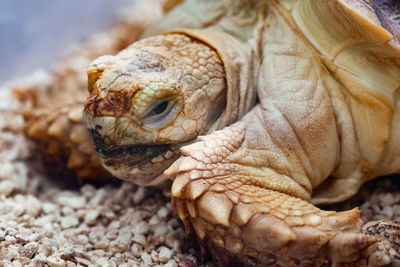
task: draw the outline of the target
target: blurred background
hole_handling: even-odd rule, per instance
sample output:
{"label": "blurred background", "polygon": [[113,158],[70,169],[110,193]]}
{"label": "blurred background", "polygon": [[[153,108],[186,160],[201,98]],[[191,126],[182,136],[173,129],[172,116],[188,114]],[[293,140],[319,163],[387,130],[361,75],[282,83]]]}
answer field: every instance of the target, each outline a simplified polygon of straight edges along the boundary
{"label": "blurred background", "polygon": [[0,0],[0,88],[7,81],[29,75],[38,68],[43,68],[47,69],[63,55],[70,51],[73,45],[83,40],[95,32],[101,31],[111,26],[121,12],[128,7],[132,8],[132,2],[138,2],[144,0],[84,0],[55,1],[51,0]]}

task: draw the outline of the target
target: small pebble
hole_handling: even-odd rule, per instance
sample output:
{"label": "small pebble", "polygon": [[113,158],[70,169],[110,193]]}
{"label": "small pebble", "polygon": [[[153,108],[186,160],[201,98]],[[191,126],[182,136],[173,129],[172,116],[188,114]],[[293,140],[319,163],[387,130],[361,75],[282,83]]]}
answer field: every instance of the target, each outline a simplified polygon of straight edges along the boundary
{"label": "small pebble", "polygon": [[22,215],[24,211],[24,209],[23,205],[9,201],[5,201],[7,202],[0,203],[0,216],[9,214],[14,216],[15,217]]}
{"label": "small pebble", "polygon": [[145,198],[147,194],[147,189],[143,187],[139,187],[134,196],[133,197],[133,201],[135,205],[140,204]]}
{"label": "small pebble", "polygon": [[393,194],[389,193],[385,193],[387,194],[383,194],[383,195],[380,199],[380,204],[381,202],[382,206],[390,206],[394,204],[394,199]]}
{"label": "small pebble", "polygon": [[158,216],[161,220],[165,220],[170,213],[170,209],[169,211],[166,207],[162,207],[158,210],[157,214]]}
{"label": "small pebble", "polygon": [[47,264],[52,267],[63,267],[65,266],[65,262],[64,260],[59,258],[55,256],[51,256],[47,258]]}
{"label": "small pebble", "polygon": [[42,204],[40,200],[35,197],[31,195],[28,195],[27,197],[22,200],[23,201],[23,205],[26,212],[28,214],[33,217],[37,217],[40,213],[42,210]]}
{"label": "small pebble", "polygon": [[109,246],[110,242],[111,241],[106,238],[104,238],[102,239],[94,245],[95,249],[107,249]]}
{"label": "small pebble", "polygon": [[132,243],[131,249],[131,253],[136,257],[140,257],[140,256],[142,252],[142,246],[136,243],[134,243],[133,245]]}
{"label": "small pebble", "polygon": [[149,266],[149,265],[153,264],[153,262],[151,256],[145,251],[143,251],[141,257],[142,261]]}
{"label": "small pebble", "polygon": [[152,250],[150,254],[151,258],[153,262],[158,262],[159,260],[159,256],[156,250]]}
{"label": "small pebble", "polygon": [[67,216],[63,218],[62,217],[61,224],[62,229],[66,229],[72,227],[77,226],[79,223],[78,219],[75,217],[69,216]]}
{"label": "small pebble", "polygon": [[166,264],[162,265],[165,267],[178,267],[178,264],[173,260],[168,261]]}
{"label": "small pebble", "polygon": [[98,217],[100,213],[99,210],[95,209],[93,210],[91,210],[87,212],[84,218],[84,222],[89,225],[91,225],[95,224]]}
{"label": "small pebble", "polygon": [[69,207],[73,209],[77,209],[85,207],[86,203],[86,200],[84,196],[78,196],[71,194],[70,195],[66,194],[66,195],[61,196],[58,198],[58,202],[63,205]]}
{"label": "small pebble", "polygon": [[161,246],[159,249],[158,257],[159,257],[160,262],[167,262],[171,259],[173,254],[171,250],[168,248],[164,246]]}
{"label": "small pebble", "polygon": [[46,203],[43,203],[43,210],[45,214],[46,212],[46,214],[54,212],[57,208],[57,206],[52,203],[48,202],[44,202]]}
{"label": "small pebble", "polygon": [[30,258],[38,251],[39,245],[37,242],[32,242],[28,243],[22,248],[20,253],[22,257],[29,258]]}
{"label": "small pebble", "polygon": [[140,234],[135,234],[133,237],[133,242],[134,242],[140,245],[145,246],[146,242],[146,237],[144,235]]}
{"label": "small pebble", "polygon": [[143,221],[140,222],[134,226],[133,231],[134,234],[147,234],[149,232],[150,228],[147,222]]}
{"label": "small pebble", "polygon": [[381,214],[385,215],[387,219],[391,219],[394,213],[394,211],[392,207],[390,206],[384,206],[383,211],[382,209]]}
{"label": "small pebble", "polygon": [[[0,148],[0,255],[6,266],[65,266],[69,267],[86,266],[153,266],[182,267],[205,266],[205,262],[198,260],[201,255],[187,240],[183,225],[173,212],[169,199],[163,197],[155,190],[126,183],[98,186],[85,184],[78,190],[64,188],[57,182],[58,176],[47,177],[40,162],[31,162],[35,157],[28,151],[22,152],[30,146],[28,141],[21,136],[5,154]],[[362,218],[368,220],[388,218],[400,218],[400,187],[387,178],[383,178],[382,188],[375,188],[379,182],[371,182],[354,198],[341,204],[338,209],[352,208],[362,203]],[[76,60],[76,65],[82,64],[83,74],[89,60]],[[1,111],[0,114],[0,143],[5,134],[1,125]]]}

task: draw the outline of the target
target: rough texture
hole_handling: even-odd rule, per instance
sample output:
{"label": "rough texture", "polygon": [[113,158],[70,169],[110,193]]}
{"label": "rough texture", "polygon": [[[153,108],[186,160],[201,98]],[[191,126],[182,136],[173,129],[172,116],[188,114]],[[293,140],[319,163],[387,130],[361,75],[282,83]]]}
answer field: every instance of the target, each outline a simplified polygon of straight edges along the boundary
{"label": "rough texture", "polygon": [[[84,119],[103,165],[117,177],[141,184],[156,184],[167,176],[174,180],[171,191],[174,205],[188,232],[194,232],[221,265],[239,263],[262,266],[268,264],[283,266],[331,265],[382,266],[400,257],[398,245],[391,236],[398,228],[394,222],[391,233],[363,230],[358,208],[343,212],[323,211],[313,205],[338,202],[353,196],[364,182],[381,175],[395,173],[400,170],[399,160],[400,130],[398,91],[400,87],[400,51],[396,39],[382,24],[370,2],[353,0],[283,1],[266,0],[196,1],[186,0],[146,30],[144,35],[149,37],[136,42],[113,57],[101,57],[92,63],[88,73],[91,96],[85,104]],[[175,153],[182,156],[160,175],[144,175],[152,162],[169,147],[181,147]],[[224,92],[223,109],[214,109],[217,97],[210,101],[204,94]],[[213,112],[218,118],[202,131],[197,129]],[[215,84],[215,74],[221,73],[213,62],[222,62],[224,79]],[[169,158],[159,158],[158,163],[160,174],[169,163]],[[196,9],[203,10],[191,19],[181,20]],[[185,135],[177,126],[190,121]],[[193,110],[196,117],[185,114],[185,110]],[[215,54],[202,56],[208,48]],[[214,8],[206,12],[205,2]],[[142,65],[151,65],[143,71]],[[180,48],[177,56],[174,47]],[[206,136],[194,137],[205,132]]]}
{"label": "rough texture", "polygon": [[[88,69],[90,98],[85,103],[84,118],[101,162],[106,169],[116,176],[143,185],[155,185],[166,178],[161,173],[178,158],[177,147],[201,134],[207,133],[220,117],[225,103],[225,77],[221,61],[218,57],[216,51],[205,45],[182,34],[170,34],[142,40],[135,43],[117,55],[100,57],[93,62]],[[131,117],[137,118],[134,122]]]}
{"label": "rough texture", "polygon": [[[87,84],[86,69],[92,60],[104,54],[114,54],[127,46],[137,39],[139,35],[160,13],[160,1],[155,0],[147,3],[132,2],[132,7],[127,9],[125,13],[113,27],[107,31],[93,35],[83,44],[79,45],[73,52],[64,57],[59,63],[48,72],[38,72],[28,80],[14,85],[14,91],[21,101],[26,102],[23,113],[25,121],[24,131],[29,138],[34,139],[46,157],[50,167],[56,170],[73,170],[81,181],[85,179],[90,179],[94,182],[101,182],[110,177],[108,173],[101,167],[89,138],[82,119],[82,111],[84,102],[88,95],[87,90]],[[139,12],[141,19],[137,19]]]}
{"label": "rough texture", "polygon": [[[138,187],[130,183],[106,185],[97,188],[90,185],[85,185],[79,189],[67,189],[60,183],[54,183],[58,176],[47,177],[43,175],[43,166],[31,157],[34,150],[26,149],[35,147],[19,133],[23,120],[15,114],[2,110],[0,118],[0,144],[1,150],[0,159],[0,263],[6,266],[11,263],[15,266],[41,266],[47,264],[51,266],[75,266],[80,265],[115,266],[148,266],[156,265],[185,267],[209,265],[213,262],[203,262],[198,250],[193,242],[186,239],[183,226],[175,217],[174,213],[171,209],[170,200],[154,190]],[[363,186],[357,196],[345,202],[324,209],[345,210],[361,206],[361,218],[365,221],[384,219],[400,220],[400,186],[395,177],[388,177],[370,182]]]}
{"label": "rough texture", "polygon": [[[349,0],[289,1],[262,0],[200,1],[187,0],[145,31],[144,36],[152,36],[135,43],[115,56],[100,57],[88,69],[88,84],[91,95],[85,104],[84,118],[102,165],[118,177],[146,185],[158,184],[168,176],[175,181],[172,186],[173,203],[188,232],[193,231],[221,265],[241,262],[247,265],[357,265],[384,265],[399,258],[398,241],[391,236],[399,229],[396,223],[378,222],[361,228],[360,213],[357,208],[341,212],[320,210],[315,204],[338,202],[353,196],[364,182],[377,176],[399,172],[400,116],[398,93],[400,82],[400,46],[391,33],[385,29],[370,2]],[[67,120],[64,114],[49,124],[46,134],[59,138],[69,130]],[[70,215],[60,220],[60,228],[67,229],[77,226],[80,222]],[[183,155],[161,174],[180,154]],[[195,139],[197,134],[208,134]]]}
{"label": "rough texture", "polygon": [[21,134],[22,118],[13,112],[2,110],[0,116],[0,266],[7,266],[87,266],[153,266],[157,265],[170,266],[203,266],[198,259],[200,255],[194,243],[187,239],[182,225],[174,215],[169,198],[163,196],[159,191],[138,187],[131,183],[115,183],[96,188],[92,185],[87,184],[77,189],[71,188],[70,181],[73,177],[63,178],[57,175],[46,177],[39,157],[34,156],[37,152],[26,138]]}

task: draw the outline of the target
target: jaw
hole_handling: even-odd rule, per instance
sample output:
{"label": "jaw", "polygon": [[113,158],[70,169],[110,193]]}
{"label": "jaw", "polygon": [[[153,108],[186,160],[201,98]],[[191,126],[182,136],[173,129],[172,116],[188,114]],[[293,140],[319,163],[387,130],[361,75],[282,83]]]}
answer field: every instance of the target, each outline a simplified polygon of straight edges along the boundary
{"label": "jaw", "polygon": [[[161,184],[164,180],[169,179],[162,173],[180,156],[179,148],[182,144],[178,143],[174,144],[148,144],[138,143],[124,144],[123,140],[100,132],[96,128],[96,124],[90,115],[85,114],[85,121],[87,125],[90,138],[98,155],[101,165],[115,177],[132,182],[139,185],[146,186],[153,186]],[[108,133],[109,129],[114,129],[115,122],[110,123],[102,123],[102,130]]]}
{"label": "jaw", "polygon": [[104,168],[117,177],[134,183],[143,186],[152,186],[160,184],[168,178],[162,174],[180,155],[177,148],[172,145],[135,145],[133,146],[126,146],[113,149],[96,149],[98,153],[100,161]]}

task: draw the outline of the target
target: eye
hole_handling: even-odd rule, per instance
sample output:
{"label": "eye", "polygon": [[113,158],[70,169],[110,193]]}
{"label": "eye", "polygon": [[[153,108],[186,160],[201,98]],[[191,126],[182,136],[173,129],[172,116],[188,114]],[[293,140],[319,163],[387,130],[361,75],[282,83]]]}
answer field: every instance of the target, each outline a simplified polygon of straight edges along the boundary
{"label": "eye", "polygon": [[145,125],[151,127],[151,128],[156,127],[162,127],[173,119],[177,109],[176,101],[172,98],[163,98],[155,101],[148,107],[144,117],[143,116],[143,121]]}
{"label": "eye", "polygon": [[157,115],[161,114],[166,111],[169,105],[169,102],[166,100],[164,100],[158,104],[150,113],[149,115]]}

